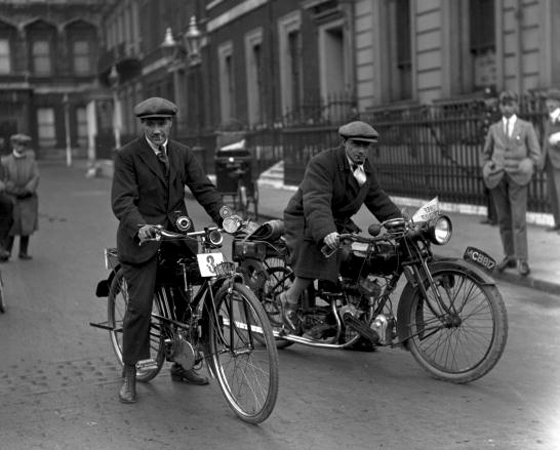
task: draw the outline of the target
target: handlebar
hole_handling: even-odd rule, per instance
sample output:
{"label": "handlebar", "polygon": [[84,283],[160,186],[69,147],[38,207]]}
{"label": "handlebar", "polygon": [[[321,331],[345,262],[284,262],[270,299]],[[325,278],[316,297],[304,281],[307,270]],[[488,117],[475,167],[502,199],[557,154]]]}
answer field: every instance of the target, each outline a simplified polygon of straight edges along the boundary
{"label": "handlebar", "polygon": [[145,239],[140,241],[139,246],[146,242],[180,240],[197,239],[202,237],[213,245],[218,246],[222,243],[223,239],[222,232],[223,230],[217,226],[207,227],[202,230],[185,233],[179,233],[163,229],[161,225],[154,225],[153,229],[155,233],[154,237]]}

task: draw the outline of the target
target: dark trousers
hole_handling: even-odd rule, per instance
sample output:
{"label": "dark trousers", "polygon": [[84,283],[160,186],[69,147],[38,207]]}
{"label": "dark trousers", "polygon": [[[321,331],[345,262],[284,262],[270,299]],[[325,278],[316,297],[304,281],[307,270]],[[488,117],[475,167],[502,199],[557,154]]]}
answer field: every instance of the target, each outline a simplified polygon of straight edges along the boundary
{"label": "dark trousers", "polygon": [[0,194],[0,244],[4,249],[7,245],[8,235],[13,223],[13,203],[11,199],[4,194]]}
{"label": "dark trousers", "polygon": [[496,188],[491,190],[492,195],[496,208],[501,239],[505,256],[515,257],[520,260],[528,260],[527,230],[526,223],[527,200],[528,186],[523,186],[516,183],[506,173]]}
{"label": "dark trousers", "polygon": [[559,227],[560,223],[560,170],[553,167],[547,155],[547,159],[545,163],[545,172],[546,176],[549,199],[551,206],[551,210],[554,220],[554,225]]}
{"label": "dark trousers", "polygon": [[156,280],[157,266],[157,256],[147,262],[140,265],[134,265],[122,263],[122,268],[125,279],[127,283],[128,293],[128,304],[123,323],[123,362],[126,364],[136,364],[138,361],[150,358],[150,328],[152,308]]}
{"label": "dark trousers", "polygon": [[[19,250],[19,254],[22,255],[27,255],[28,253],[28,249],[30,236],[20,236]],[[15,238],[15,236],[8,236],[5,241],[5,248],[11,255],[13,247]]]}

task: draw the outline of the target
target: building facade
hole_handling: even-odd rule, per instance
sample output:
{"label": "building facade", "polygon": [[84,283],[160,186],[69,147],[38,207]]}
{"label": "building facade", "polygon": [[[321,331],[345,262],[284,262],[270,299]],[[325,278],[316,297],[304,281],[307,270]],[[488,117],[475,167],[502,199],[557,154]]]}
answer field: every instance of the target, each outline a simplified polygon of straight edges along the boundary
{"label": "building facade", "polygon": [[70,164],[73,157],[85,158],[94,145],[92,130],[92,109],[88,106],[96,94],[101,100],[105,94],[99,90],[97,80],[97,64],[100,44],[103,40],[100,31],[102,0],[52,0],[48,1],[30,0],[0,0],[0,153],[10,152],[9,136],[16,132],[26,133],[33,138],[33,146],[40,158],[67,158]]}

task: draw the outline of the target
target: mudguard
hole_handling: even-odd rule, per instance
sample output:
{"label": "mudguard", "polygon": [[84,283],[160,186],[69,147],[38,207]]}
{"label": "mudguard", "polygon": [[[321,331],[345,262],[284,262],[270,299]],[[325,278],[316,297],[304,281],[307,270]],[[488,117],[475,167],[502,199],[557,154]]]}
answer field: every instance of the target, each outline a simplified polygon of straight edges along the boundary
{"label": "mudguard", "polygon": [[[438,258],[428,263],[428,267],[432,276],[443,271],[452,271],[464,273],[475,280],[482,285],[495,285],[495,280],[489,275],[480,269],[469,263],[459,258]],[[407,347],[406,339],[408,335],[408,325],[406,319],[407,313],[410,309],[413,295],[417,287],[415,282],[408,281],[403,290],[400,297],[397,312],[397,331],[398,339],[406,349]],[[425,283],[425,276],[423,281]]]}

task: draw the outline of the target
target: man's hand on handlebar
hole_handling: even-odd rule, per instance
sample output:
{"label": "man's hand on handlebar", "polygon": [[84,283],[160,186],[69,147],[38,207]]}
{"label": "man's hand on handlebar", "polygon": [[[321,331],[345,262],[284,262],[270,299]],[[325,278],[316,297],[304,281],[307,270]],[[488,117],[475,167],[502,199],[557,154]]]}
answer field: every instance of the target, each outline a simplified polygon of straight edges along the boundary
{"label": "man's hand on handlebar", "polygon": [[327,246],[332,250],[334,250],[338,248],[339,242],[339,233],[337,232],[333,232],[329,234],[323,239],[326,246]]}
{"label": "man's hand on handlebar", "polygon": [[138,231],[138,237],[141,243],[147,240],[156,238],[157,236],[157,231],[163,228],[159,225],[153,225],[147,224],[142,226],[141,226]]}

